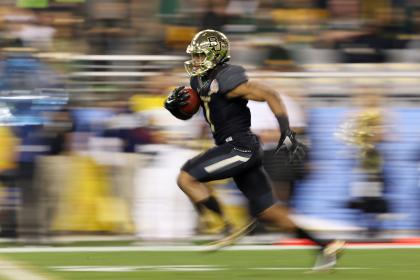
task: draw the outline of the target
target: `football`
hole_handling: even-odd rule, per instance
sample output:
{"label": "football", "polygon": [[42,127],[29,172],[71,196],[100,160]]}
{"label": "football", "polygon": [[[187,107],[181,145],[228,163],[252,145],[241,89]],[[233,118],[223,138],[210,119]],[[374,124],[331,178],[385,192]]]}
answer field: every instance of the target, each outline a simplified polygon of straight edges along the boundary
{"label": "football", "polygon": [[184,106],[180,107],[180,110],[185,113],[192,114],[194,114],[199,110],[201,102],[198,93],[193,89],[189,87],[186,87],[185,89],[188,93],[189,95],[188,104]]}

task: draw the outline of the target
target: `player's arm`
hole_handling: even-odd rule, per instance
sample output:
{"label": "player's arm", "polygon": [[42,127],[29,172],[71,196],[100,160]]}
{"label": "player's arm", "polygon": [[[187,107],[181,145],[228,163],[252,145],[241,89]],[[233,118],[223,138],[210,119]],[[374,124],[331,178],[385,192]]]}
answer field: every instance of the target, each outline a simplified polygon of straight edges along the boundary
{"label": "player's arm", "polygon": [[286,108],[280,97],[275,90],[260,83],[253,81],[248,81],[241,84],[227,94],[227,98],[243,98],[249,100],[267,102],[271,110],[276,117],[280,127],[281,137],[280,136],[279,146],[283,145],[283,142],[288,148],[295,143],[294,132],[290,129],[288,116]]}
{"label": "player's arm", "polygon": [[194,114],[189,114],[184,112],[179,108],[188,104],[188,101],[189,95],[185,90],[184,92],[185,86],[181,86],[176,88],[171,92],[167,98],[164,103],[164,107],[174,116],[179,119],[183,120],[187,120],[191,118]]}

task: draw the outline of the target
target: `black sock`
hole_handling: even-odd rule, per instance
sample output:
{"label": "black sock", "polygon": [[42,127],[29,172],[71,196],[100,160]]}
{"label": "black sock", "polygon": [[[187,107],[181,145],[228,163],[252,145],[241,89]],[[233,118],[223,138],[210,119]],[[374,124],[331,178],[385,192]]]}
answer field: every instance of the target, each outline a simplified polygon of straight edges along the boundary
{"label": "black sock", "polygon": [[298,227],[296,230],[296,236],[299,238],[303,238],[308,239],[312,241],[318,245],[319,246],[323,248],[326,246],[327,242],[324,242],[315,237],[311,234],[307,232],[307,231],[303,229]]}
{"label": "black sock", "polygon": [[200,215],[202,215],[205,209],[204,205],[203,205],[200,203],[193,203],[194,206],[196,210],[199,214]]}
{"label": "black sock", "polygon": [[206,208],[214,212],[223,217],[223,212],[220,206],[220,205],[214,196],[210,196],[210,197],[204,200],[194,203],[195,206],[198,212],[201,214],[203,213],[205,208]]}

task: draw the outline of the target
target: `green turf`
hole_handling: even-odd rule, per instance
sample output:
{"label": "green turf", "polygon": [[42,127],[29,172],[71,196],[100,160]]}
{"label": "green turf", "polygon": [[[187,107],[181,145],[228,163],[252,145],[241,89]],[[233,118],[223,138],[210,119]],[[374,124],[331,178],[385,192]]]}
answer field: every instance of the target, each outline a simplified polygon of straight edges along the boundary
{"label": "green turf", "polygon": [[[375,279],[382,280],[386,279],[399,280],[420,279],[420,249],[391,249],[387,250],[347,250],[340,260],[338,267],[344,268],[348,267],[367,268],[362,270],[338,270],[333,273],[308,273],[304,270],[256,270],[252,268],[271,267],[311,267],[315,251],[232,251],[225,251],[214,253],[192,252],[115,252],[93,253],[20,253],[6,254],[2,257],[22,261],[39,270],[45,270],[61,279],[111,279],[115,280],[128,279],[169,279],[173,280],[220,279],[236,279],[240,280],[261,279],[267,280],[272,279],[337,279],[344,280]],[[144,266],[146,265],[214,265],[225,269],[221,271],[194,272],[178,271],[158,271],[112,272],[67,272],[52,270],[51,266]]]}

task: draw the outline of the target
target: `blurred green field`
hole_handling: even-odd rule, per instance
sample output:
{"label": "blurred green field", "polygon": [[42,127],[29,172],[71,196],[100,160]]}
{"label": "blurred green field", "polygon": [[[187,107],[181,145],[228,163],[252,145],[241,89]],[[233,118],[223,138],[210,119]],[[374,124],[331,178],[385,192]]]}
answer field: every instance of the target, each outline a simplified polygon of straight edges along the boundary
{"label": "blurred green field", "polygon": [[[338,279],[342,280],[369,279],[405,279],[420,279],[420,249],[387,249],[365,250],[347,250],[340,260],[337,270],[331,273],[309,273],[316,251],[309,249],[308,250],[248,251],[224,251],[213,253],[183,251],[183,252],[140,251],[128,252],[69,252],[13,253],[1,254],[0,259],[7,260],[13,260],[26,270],[50,276],[44,279],[111,279],[115,280],[126,279],[172,279],[176,280],[197,279],[236,279],[240,280],[255,279]],[[3,266],[2,270],[8,268]]]}

